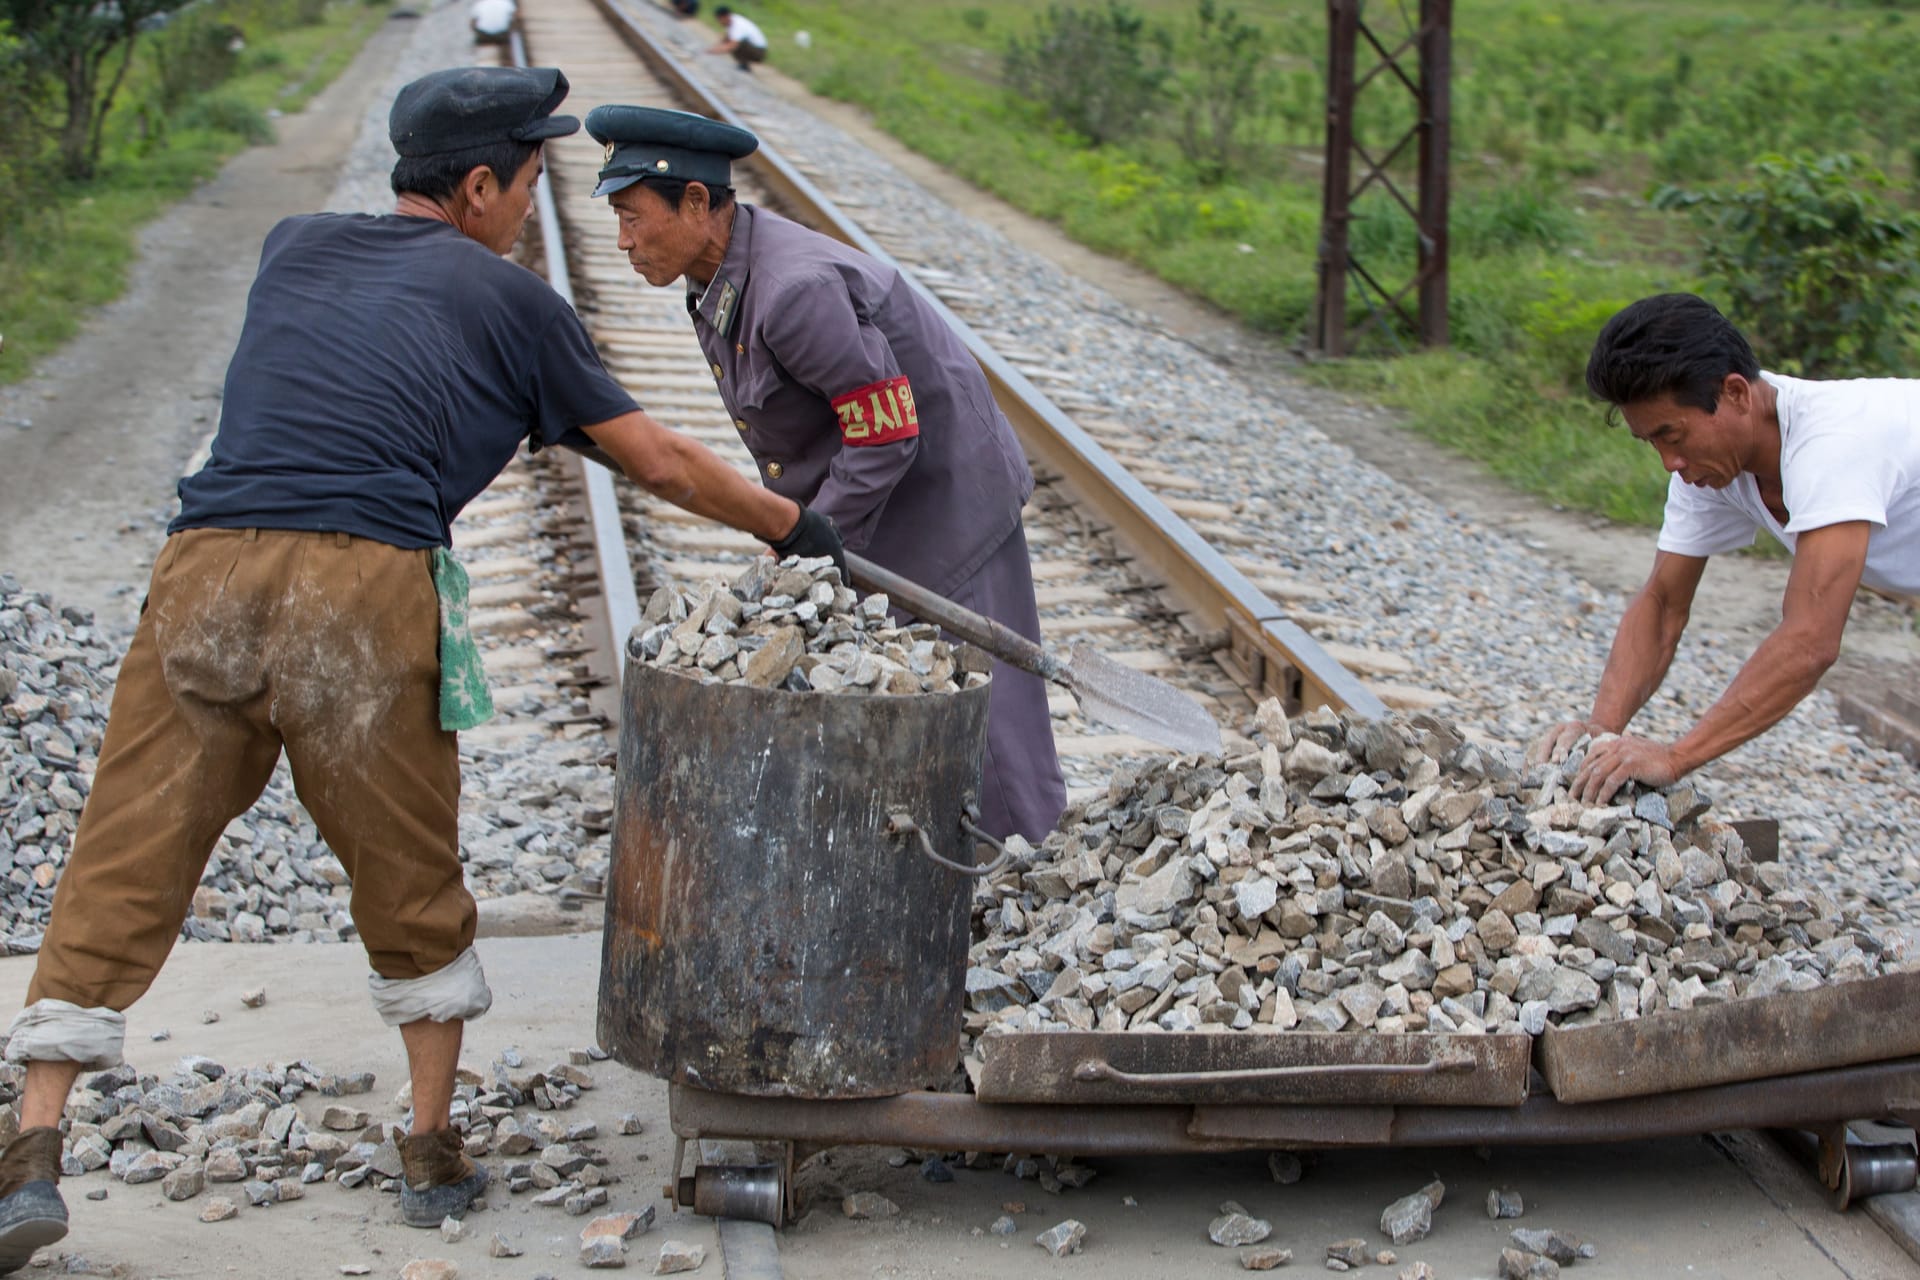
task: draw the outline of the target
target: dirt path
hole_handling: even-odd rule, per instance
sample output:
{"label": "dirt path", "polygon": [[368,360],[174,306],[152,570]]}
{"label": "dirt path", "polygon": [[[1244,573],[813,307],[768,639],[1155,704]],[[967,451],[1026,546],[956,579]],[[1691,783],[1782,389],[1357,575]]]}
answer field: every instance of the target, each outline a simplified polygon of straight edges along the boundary
{"label": "dirt path", "polygon": [[34,378],[0,392],[0,568],[18,573],[25,584],[99,613],[104,622],[132,620],[183,468],[217,421],[224,374],[243,320],[245,301],[265,234],[281,217],[320,208],[333,186],[372,93],[385,84],[392,61],[411,33],[412,22],[396,18],[374,33],[351,65],[300,113],[277,121],[278,142],[240,153],[213,179],[143,230],[128,292],[93,316],[80,336],[44,363]]}

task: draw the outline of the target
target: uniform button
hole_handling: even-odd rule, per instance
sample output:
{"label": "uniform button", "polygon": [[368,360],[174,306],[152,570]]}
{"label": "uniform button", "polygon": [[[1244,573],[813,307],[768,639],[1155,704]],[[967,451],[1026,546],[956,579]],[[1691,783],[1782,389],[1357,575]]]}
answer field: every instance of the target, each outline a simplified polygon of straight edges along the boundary
{"label": "uniform button", "polygon": [[774,461],[766,464],[766,472],[770,478],[777,479],[781,477],[784,469],[781,463]]}
{"label": "uniform button", "polygon": [[745,420],[739,419],[735,419],[734,424],[739,432],[743,434],[749,431],[749,425]]}
{"label": "uniform button", "polygon": [[716,380],[722,379],[723,375],[723,370],[721,366],[716,363],[711,366],[712,373]]}

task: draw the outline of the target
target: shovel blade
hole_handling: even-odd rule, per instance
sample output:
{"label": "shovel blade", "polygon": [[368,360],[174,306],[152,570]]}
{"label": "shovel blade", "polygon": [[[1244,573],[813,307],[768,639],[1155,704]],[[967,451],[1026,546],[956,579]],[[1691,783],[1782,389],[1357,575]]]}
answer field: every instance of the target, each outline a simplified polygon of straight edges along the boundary
{"label": "shovel blade", "polygon": [[1094,720],[1187,754],[1221,754],[1222,748],[1221,729],[1212,716],[1192,698],[1169,683],[1112,661],[1083,643],[1072,646],[1061,680],[1075,695],[1083,712]]}

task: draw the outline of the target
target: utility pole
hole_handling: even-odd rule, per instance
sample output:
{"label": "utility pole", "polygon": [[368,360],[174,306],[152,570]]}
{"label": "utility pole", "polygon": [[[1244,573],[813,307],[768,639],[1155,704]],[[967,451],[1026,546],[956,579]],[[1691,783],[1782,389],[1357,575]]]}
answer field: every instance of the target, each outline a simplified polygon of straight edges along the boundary
{"label": "utility pole", "polygon": [[[1426,347],[1448,343],[1448,222],[1452,0],[1419,0],[1418,24],[1390,44],[1363,14],[1365,0],[1328,0],[1327,131],[1317,295],[1312,346],[1325,356],[1347,355],[1359,333],[1372,328],[1397,348],[1409,334]],[[1349,230],[1354,202],[1377,184],[1416,226],[1417,263],[1412,277],[1391,288],[1351,254]],[[1415,100],[1415,123],[1377,156],[1361,138],[1355,120],[1360,93],[1377,81],[1402,86]],[[1391,172],[1410,147],[1416,150],[1415,188],[1411,200]],[[1356,293],[1364,313],[1357,330],[1348,316],[1350,290]],[[1363,74],[1357,70],[1363,54],[1373,63]],[[1416,294],[1412,313],[1407,309],[1408,294]]]}

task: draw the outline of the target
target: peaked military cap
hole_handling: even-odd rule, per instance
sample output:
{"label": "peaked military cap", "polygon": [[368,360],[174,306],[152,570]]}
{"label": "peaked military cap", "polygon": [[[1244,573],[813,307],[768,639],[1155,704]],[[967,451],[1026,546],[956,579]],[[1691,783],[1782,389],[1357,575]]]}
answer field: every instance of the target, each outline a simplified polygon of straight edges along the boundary
{"label": "peaked military cap", "polygon": [[591,109],[586,120],[587,133],[607,148],[593,197],[609,195],[646,178],[670,178],[700,182],[712,187],[731,186],[731,161],[751,154],[758,148],[758,137],[743,128],[685,111],[626,105],[601,105]]}
{"label": "peaked military cap", "polygon": [[577,117],[551,114],[570,91],[566,77],[557,68],[463,67],[434,72],[406,84],[397,95],[389,115],[389,137],[400,157],[416,157],[452,152],[505,141],[534,142],[572,134],[581,127]]}

